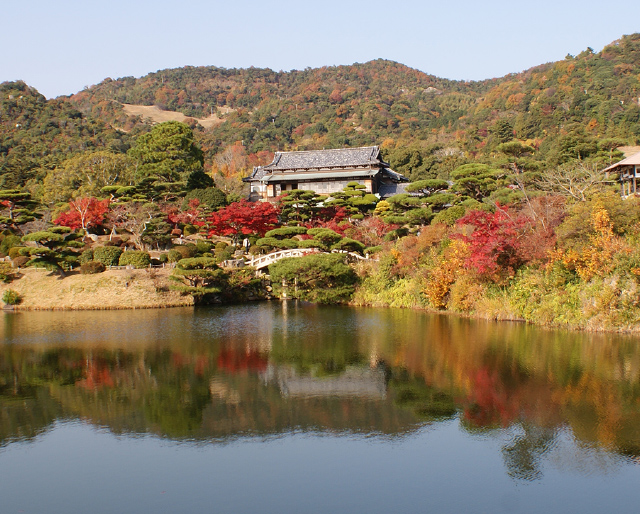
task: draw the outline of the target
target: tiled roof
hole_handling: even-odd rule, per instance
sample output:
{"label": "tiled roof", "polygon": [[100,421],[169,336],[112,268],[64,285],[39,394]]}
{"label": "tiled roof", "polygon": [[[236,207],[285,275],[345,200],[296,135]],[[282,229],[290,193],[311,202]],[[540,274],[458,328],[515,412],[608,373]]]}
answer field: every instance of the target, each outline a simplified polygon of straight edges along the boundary
{"label": "tiled roof", "polygon": [[392,196],[399,194],[406,193],[405,189],[408,184],[404,183],[384,183],[379,186],[378,193],[381,199],[386,199]]}
{"label": "tiled roof", "polygon": [[272,163],[264,167],[265,171],[308,169],[335,168],[344,167],[380,165],[384,165],[379,156],[380,152],[378,146],[324,150],[287,152],[276,152]]}
{"label": "tiled roof", "polygon": [[261,181],[266,182],[294,182],[308,180],[346,179],[369,178],[378,174],[380,170],[353,170],[349,171],[315,172],[277,173],[267,176]]}
{"label": "tiled roof", "polygon": [[635,166],[640,165],[640,152],[639,152],[621,161],[610,166],[602,171],[611,171],[615,168],[623,166]]}

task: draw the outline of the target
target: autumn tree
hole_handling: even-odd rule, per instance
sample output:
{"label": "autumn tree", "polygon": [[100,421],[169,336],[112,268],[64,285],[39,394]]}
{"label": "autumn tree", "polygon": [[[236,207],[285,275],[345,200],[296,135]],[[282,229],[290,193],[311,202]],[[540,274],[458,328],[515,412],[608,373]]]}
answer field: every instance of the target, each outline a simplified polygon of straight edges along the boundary
{"label": "autumn tree", "polygon": [[167,244],[171,238],[171,226],[167,223],[166,215],[157,204],[149,202],[125,202],[114,205],[110,210],[108,214],[108,219],[114,230],[118,229],[128,232],[131,236],[132,241],[139,250],[146,250],[146,245],[155,246]]}
{"label": "autumn tree", "polygon": [[514,219],[503,206],[498,205],[495,212],[473,210],[458,220],[456,225],[462,232],[453,236],[466,244],[469,252],[466,264],[469,268],[473,269],[480,275],[492,280],[497,280],[504,275],[511,275],[524,262],[519,252],[519,237],[521,232],[523,220]]}
{"label": "autumn tree", "polygon": [[53,221],[57,225],[65,226],[74,229],[83,229],[86,233],[91,228],[98,226],[102,224],[109,209],[110,199],[101,200],[91,197],[83,197],[69,202],[67,210],[59,214]]}
{"label": "autumn tree", "polygon": [[590,164],[579,160],[547,169],[535,183],[536,187],[543,191],[562,195],[569,198],[580,201],[586,201],[589,196],[596,192],[603,191],[609,183],[597,164],[592,163]]}
{"label": "autumn tree", "polygon": [[250,202],[246,200],[241,200],[230,205],[216,212],[212,213],[208,220],[209,231],[210,235],[219,235],[232,236],[238,240],[244,235],[256,234],[262,236],[268,231],[276,227],[278,223],[278,209],[267,202]]}

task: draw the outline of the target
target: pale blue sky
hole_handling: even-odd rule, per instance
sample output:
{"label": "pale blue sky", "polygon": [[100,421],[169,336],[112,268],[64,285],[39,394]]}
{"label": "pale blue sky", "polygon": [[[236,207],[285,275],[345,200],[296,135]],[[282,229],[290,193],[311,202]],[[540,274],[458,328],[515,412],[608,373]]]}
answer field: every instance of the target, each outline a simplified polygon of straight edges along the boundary
{"label": "pale blue sky", "polygon": [[640,32],[640,1],[546,0],[527,2],[509,2],[502,0],[448,2],[444,0],[434,1],[326,0],[315,2],[236,0],[187,0],[170,2],[166,0],[111,0],[107,2],[67,0],[32,0],[28,3],[13,1],[2,6],[0,40],[0,81],[22,79],[48,97],[72,94],[107,77],[140,76],[161,69],[193,65],[212,65],[230,68],[254,66],[285,70],[363,62],[378,58],[390,59],[443,78],[476,80],[501,76],[547,62],[563,59],[567,53],[576,54],[590,46],[597,51],[624,34]]}

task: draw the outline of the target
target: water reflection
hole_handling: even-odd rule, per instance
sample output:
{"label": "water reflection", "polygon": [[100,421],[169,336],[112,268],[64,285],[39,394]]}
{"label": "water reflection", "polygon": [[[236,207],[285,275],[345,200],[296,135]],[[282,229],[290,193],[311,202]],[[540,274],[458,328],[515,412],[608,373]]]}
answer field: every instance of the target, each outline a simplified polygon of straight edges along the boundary
{"label": "water reflection", "polygon": [[275,303],[227,308],[153,310],[149,311],[3,314],[4,343],[0,344],[0,446],[33,438],[61,419],[80,419],[118,434],[153,434],[167,438],[205,442],[228,441],[248,436],[269,436],[296,431],[360,434],[379,437],[402,437],[428,425],[459,420],[460,427],[470,435],[502,440],[502,457],[509,476],[521,481],[541,478],[544,461],[593,469],[616,460],[637,461],[640,457],[640,352],[635,338],[612,335],[591,335],[549,331],[518,324],[480,322],[403,310],[351,309]]}

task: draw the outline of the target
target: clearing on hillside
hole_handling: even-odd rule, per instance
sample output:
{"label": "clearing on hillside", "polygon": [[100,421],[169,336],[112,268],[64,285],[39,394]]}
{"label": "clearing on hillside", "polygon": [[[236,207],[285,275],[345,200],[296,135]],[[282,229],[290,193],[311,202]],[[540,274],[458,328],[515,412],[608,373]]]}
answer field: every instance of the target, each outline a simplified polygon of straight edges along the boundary
{"label": "clearing on hillside", "polygon": [[[185,123],[189,119],[195,119],[199,124],[205,128],[210,128],[218,124],[223,123],[223,119],[214,114],[206,118],[199,119],[189,117],[180,112],[172,111],[165,111],[154,105],[150,106],[129,104],[122,104],[126,114],[130,116],[139,116],[144,119],[148,119],[155,123],[159,123],[169,121],[176,121]],[[234,110],[227,107],[220,107],[219,109],[224,115]]]}

